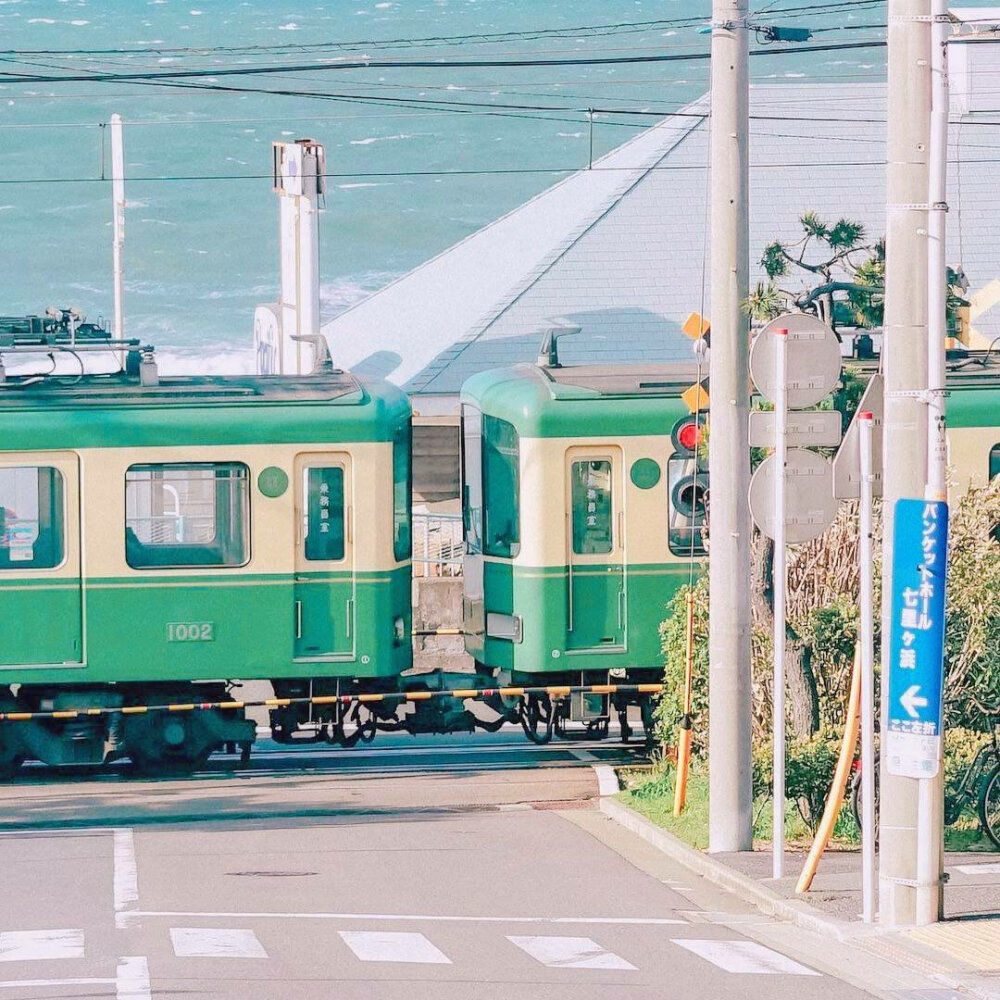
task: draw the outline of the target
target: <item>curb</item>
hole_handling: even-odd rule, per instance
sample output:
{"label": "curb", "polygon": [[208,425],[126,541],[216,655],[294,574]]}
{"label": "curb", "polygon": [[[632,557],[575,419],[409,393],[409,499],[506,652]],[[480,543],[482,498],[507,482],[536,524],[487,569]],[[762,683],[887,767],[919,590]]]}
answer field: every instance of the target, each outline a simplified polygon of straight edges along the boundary
{"label": "curb", "polygon": [[692,847],[619,802],[603,796],[598,804],[601,812],[701,877],[733,893],[765,914],[786,920],[806,929],[830,936],[841,942],[851,942],[880,932],[863,926],[857,926],[822,913],[803,901],[787,899],[780,894]]}

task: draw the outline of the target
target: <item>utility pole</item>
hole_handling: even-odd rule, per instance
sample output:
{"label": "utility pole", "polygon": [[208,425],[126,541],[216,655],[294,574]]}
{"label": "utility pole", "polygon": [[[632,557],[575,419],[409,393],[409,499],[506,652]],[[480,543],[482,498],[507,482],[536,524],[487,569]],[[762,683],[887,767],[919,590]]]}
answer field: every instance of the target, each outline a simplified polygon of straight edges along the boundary
{"label": "utility pole", "polygon": [[[113,271],[114,315],[113,337],[118,340],[125,340],[124,304],[124,278],[123,253],[125,234],[125,168],[123,134],[123,123],[121,114],[112,114],[110,123],[111,141],[112,190],[113,210]],[[118,358],[121,369],[125,368],[125,351],[122,347],[118,352]]]}
{"label": "utility pole", "polygon": [[[927,405],[923,397],[928,385],[928,166],[931,102],[931,0],[889,0],[887,116],[887,226],[883,360],[885,375],[883,549],[883,638],[892,634],[892,594],[894,506],[898,498],[923,498],[927,476]],[[879,885],[881,922],[891,924],[914,924],[932,897],[936,914],[941,891],[939,854],[931,872],[918,863],[918,838],[940,838],[942,801],[940,780],[893,776],[888,772],[886,752],[881,758]],[[888,733],[890,663],[884,642],[882,681],[882,735]],[[928,788],[937,802],[922,819],[930,826],[918,832],[918,798],[928,805]],[[929,786],[921,796],[919,785]]]}
{"label": "utility pole", "polygon": [[709,176],[711,205],[711,331],[710,376],[712,391],[709,444],[710,500],[709,776],[710,790],[709,850],[713,852],[743,851],[752,848],[750,603],[749,599],[750,545],[748,416],[750,395],[748,366],[749,320],[741,308],[748,294],[749,266],[748,204],[748,152],[749,106],[747,0],[713,0],[711,46],[711,163]]}

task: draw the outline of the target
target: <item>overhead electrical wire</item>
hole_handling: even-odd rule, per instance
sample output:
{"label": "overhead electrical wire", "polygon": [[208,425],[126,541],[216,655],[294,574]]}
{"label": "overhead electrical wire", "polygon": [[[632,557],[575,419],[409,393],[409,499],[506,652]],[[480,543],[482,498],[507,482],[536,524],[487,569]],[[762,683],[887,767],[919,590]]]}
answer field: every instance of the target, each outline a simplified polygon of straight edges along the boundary
{"label": "overhead electrical wire", "polygon": [[[709,60],[710,52],[698,52],[616,56],[608,57],[584,56],[561,59],[535,59],[371,60],[366,59],[338,62],[317,62],[277,66],[242,66],[237,68],[145,71],[133,73],[96,72],[85,74],[0,74],[0,83],[125,82],[153,82],[161,80],[177,80],[198,77],[224,77],[262,75],[293,72],[298,73],[329,72],[359,69],[383,69],[400,68],[415,69],[505,68],[614,65]],[[813,45],[797,45],[787,48],[760,47],[749,52],[750,57],[863,49],[885,48],[885,40],[867,41]]]}
{"label": "overhead electrical wire", "polygon": [[[0,55],[58,55],[70,56],[93,55],[190,54],[266,54],[284,51],[292,52],[323,51],[327,50],[344,51],[361,48],[397,48],[436,47],[450,45],[492,44],[557,37],[574,37],[591,33],[595,35],[657,31],[662,28],[697,27],[708,23],[708,15],[634,22],[616,22],[605,24],[487,33],[409,38],[356,40],[343,42],[291,42],[268,45],[221,46],[149,46],[128,48],[16,49],[1,49]],[[765,13],[772,19],[798,15],[824,13],[828,15],[884,5],[885,0],[834,0],[830,2],[763,10],[750,13],[751,20]]]}

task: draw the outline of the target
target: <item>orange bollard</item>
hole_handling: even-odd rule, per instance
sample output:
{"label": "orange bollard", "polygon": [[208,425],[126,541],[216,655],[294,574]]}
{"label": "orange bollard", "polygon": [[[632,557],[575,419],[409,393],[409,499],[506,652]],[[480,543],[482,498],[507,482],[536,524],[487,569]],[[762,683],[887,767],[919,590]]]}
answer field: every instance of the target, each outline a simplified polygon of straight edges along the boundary
{"label": "orange bollard", "polygon": [[680,816],[686,804],[686,794],[690,761],[692,734],[691,729],[692,725],[691,717],[694,655],[694,594],[689,591],[686,597],[686,631],[685,676],[683,711],[678,734],[677,767],[673,815]]}
{"label": "orange bollard", "polygon": [[853,761],[858,738],[861,677],[861,646],[859,642],[855,648],[851,685],[843,738],[835,774],[822,819],[796,887],[796,893],[804,893],[809,890],[822,856],[830,840],[843,800]]}

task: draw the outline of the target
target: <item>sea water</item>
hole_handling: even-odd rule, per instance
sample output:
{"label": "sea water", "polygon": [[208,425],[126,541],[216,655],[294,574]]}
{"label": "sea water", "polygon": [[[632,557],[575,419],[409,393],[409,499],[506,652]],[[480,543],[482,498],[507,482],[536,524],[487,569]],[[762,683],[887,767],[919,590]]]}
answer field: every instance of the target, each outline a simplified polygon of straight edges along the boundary
{"label": "sea water", "polygon": [[[325,143],[329,178],[321,229],[322,304],[324,320],[450,246],[659,119],[631,111],[670,113],[707,91],[707,60],[582,66],[363,68],[300,73],[292,67],[322,59],[557,59],[708,51],[708,37],[693,26],[642,27],[640,22],[710,17],[707,0],[303,0],[0,0],[0,49],[19,51],[1,56],[0,72],[38,75],[281,66],[281,73],[175,81],[241,88],[243,92],[120,82],[22,82],[0,85],[0,314],[38,313],[50,305],[80,307],[91,319],[111,314],[110,138],[104,125],[115,111],[126,120],[127,205],[125,258],[127,334],[158,345],[168,371],[248,371],[254,306],[275,299],[277,288],[277,200],[270,183],[271,142],[307,136]],[[885,51],[864,49],[752,59],[752,79],[764,82],[816,80],[881,78]],[[856,11],[780,22],[832,28],[884,22],[884,6],[860,7]],[[501,41],[455,41],[384,47],[385,40],[482,35],[495,32],[524,33]],[[879,37],[880,28],[817,35],[825,42]],[[611,35],[583,29],[616,22],[640,26]],[[324,42],[360,43],[341,50],[311,51],[305,47]],[[532,37],[532,31],[580,27],[562,37]],[[311,91],[317,96],[267,94],[262,91]],[[223,45],[238,52],[191,51]],[[247,47],[286,45],[263,53]],[[769,8],[804,6],[781,0]]]}

